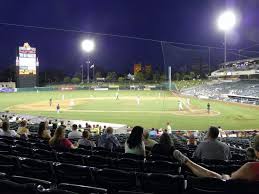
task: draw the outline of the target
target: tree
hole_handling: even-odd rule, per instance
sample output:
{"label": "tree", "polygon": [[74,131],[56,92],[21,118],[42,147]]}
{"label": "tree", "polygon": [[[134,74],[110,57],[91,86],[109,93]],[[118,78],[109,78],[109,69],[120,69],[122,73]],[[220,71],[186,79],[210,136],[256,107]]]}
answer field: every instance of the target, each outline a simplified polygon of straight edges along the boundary
{"label": "tree", "polygon": [[76,77],[73,77],[71,81],[73,84],[79,84],[80,82],[80,78]]}
{"label": "tree", "polygon": [[125,80],[125,78],[123,77],[119,77],[118,80],[119,83],[123,83]]}
{"label": "tree", "polygon": [[71,78],[68,76],[64,78],[64,83],[71,83]]}
{"label": "tree", "polygon": [[196,76],[195,72],[190,72],[190,79],[192,79],[196,78]]}
{"label": "tree", "polygon": [[153,75],[153,81],[155,82],[159,82],[160,80],[160,74],[157,70]]}
{"label": "tree", "polygon": [[162,74],[160,77],[160,81],[163,82],[167,80],[166,75]]}
{"label": "tree", "polygon": [[108,72],[106,78],[107,81],[109,82],[113,82],[117,80],[117,76],[116,72]]}
{"label": "tree", "polygon": [[174,75],[174,79],[178,81],[179,81],[181,77],[180,73],[176,72]]}
{"label": "tree", "polygon": [[102,78],[102,76],[101,72],[96,72],[95,77],[96,78]]}
{"label": "tree", "polygon": [[134,74],[134,80],[137,82],[143,82],[145,79],[144,74],[142,72],[138,72]]}

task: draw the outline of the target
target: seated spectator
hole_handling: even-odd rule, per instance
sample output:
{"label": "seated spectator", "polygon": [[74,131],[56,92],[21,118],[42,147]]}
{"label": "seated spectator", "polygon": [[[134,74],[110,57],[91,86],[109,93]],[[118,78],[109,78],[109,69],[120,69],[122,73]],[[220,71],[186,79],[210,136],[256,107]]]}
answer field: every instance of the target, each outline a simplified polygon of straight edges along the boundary
{"label": "seated spectator", "polygon": [[57,129],[58,125],[57,123],[53,123],[52,125],[51,134],[51,138],[54,134],[56,129]]}
{"label": "seated spectator", "polygon": [[71,141],[65,138],[65,127],[63,126],[59,126],[56,130],[53,137],[49,140],[49,144],[54,147],[56,148],[67,149],[76,149],[78,146],[78,144],[74,144],[74,146]]}
{"label": "seated spectator", "polygon": [[228,160],[231,158],[231,154],[229,146],[224,143],[217,140],[219,133],[219,131],[217,127],[210,127],[208,132],[207,139],[199,144],[196,149],[193,155],[194,158],[202,160]]}
{"label": "seated spectator", "polygon": [[51,138],[50,133],[50,131],[48,129],[48,123],[47,121],[45,122],[41,122],[39,125],[38,133],[38,137],[42,139],[49,139]]}
{"label": "seated spectator", "polygon": [[169,158],[173,158],[173,151],[175,150],[174,143],[172,142],[170,137],[168,133],[163,133],[160,138],[159,143],[154,145],[151,151],[152,155],[161,155]]}
{"label": "seated spectator", "polygon": [[17,137],[21,137],[14,131],[16,130],[10,130],[9,123],[10,122],[4,121],[2,124],[2,128],[0,132],[0,135],[4,136]]}
{"label": "seated spectator", "polygon": [[149,131],[148,130],[144,130],[143,135],[143,139],[146,149],[147,147],[151,149],[156,143],[157,145],[157,142],[155,140],[151,139],[150,139],[149,135]]}
{"label": "seated spectator", "polygon": [[250,147],[246,149],[246,152],[247,160],[254,161],[256,160],[256,154],[254,148]]}
{"label": "seated spectator", "polygon": [[153,127],[149,133],[149,136],[152,137],[156,137],[157,136],[157,132]]}
{"label": "seated spectator", "polygon": [[100,130],[98,125],[95,126],[94,124],[92,130],[91,128],[91,133],[96,134],[98,135],[100,132]]}
{"label": "seated spectator", "polygon": [[82,133],[77,130],[77,126],[78,125],[74,124],[72,126],[72,130],[73,131],[69,132],[68,137],[70,139],[80,139],[82,137]]}
{"label": "seated spectator", "polygon": [[22,138],[27,138],[28,136],[29,135],[30,135],[29,129],[27,128],[27,124],[26,120],[22,120],[20,123],[20,127],[18,128],[17,132],[20,136]]}
{"label": "seated spectator", "polygon": [[125,143],[125,153],[128,153],[137,155],[141,155],[145,156],[145,146],[143,140],[142,141],[143,135],[143,128],[139,126],[135,126],[132,130],[130,135]]}
{"label": "seated spectator", "polygon": [[195,134],[191,134],[187,142],[187,145],[197,145],[197,141],[194,135]]}
{"label": "seated spectator", "polygon": [[82,133],[83,133],[84,129],[83,129],[81,124],[78,125],[78,131]]}
{"label": "seated spectator", "polygon": [[[197,164],[192,161],[187,157],[177,150],[174,151],[174,156],[181,164],[185,164],[196,176],[203,177],[208,177],[221,179],[225,180],[232,179],[242,180],[251,181],[259,181],[259,162],[248,162],[242,166],[236,171],[231,174],[231,176],[227,175],[221,175],[215,172],[209,170]],[[255,152],[257,159],[259,159],[259,135],[257,135],[256,138],[254,146]]]}
{"label": "seated spectator", "polygon": [[121,147],[120,146],[120,144],[117,138],[113,134],[113,128],[109,127],[108,127],[106,131],[106,133],[105,133],[99,137],[97,145],[99,146],[97,147],[102,147],[107,149],[112,150],[115,148]]}
{"label": "seated spectator", "polygon": [[93,141],[89,140],[90,134],[90,132],[86,130],[82,133],[82,137],[78,142],[79,145],[87,146],[96,147],[95,143]]}

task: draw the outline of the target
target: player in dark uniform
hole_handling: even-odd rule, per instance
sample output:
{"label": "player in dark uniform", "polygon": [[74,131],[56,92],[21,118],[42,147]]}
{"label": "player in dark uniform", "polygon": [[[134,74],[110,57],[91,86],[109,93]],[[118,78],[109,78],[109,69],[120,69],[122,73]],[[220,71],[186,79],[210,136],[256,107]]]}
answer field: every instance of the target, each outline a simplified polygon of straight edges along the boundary
{"label": "player in dark uniform", "polygon": [[207,106],[207,111],[209,115],[210,113],[210,103],[208,103]]}
{"label": "player in dark uniform", "polygon": [[60,105],[58,104],[56,108],[57,109],[57,113],[60,113]]}
{"label": "player in dark uniform", "polygon": [[52,104],[52,98],[50,98],[49,101],[49,105],[51,108]]}

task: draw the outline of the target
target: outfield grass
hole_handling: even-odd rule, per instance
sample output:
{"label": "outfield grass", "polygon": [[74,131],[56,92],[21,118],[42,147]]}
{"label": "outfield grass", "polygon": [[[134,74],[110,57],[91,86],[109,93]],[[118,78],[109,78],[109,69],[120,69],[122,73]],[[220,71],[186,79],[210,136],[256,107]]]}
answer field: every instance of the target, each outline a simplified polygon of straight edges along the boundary
{"label": "outfield grass", "polygon": [[[225,129],[259,129],[259,108],[257,107],[234,104],[215,101],[210,101],[211,107],[215,114],[207,115],[206,110],[207,100],[200,100],[193,98],[191,100],[191,110],[186,109],[182,112],[179,112],[177,103],[178,97],[174,97],[170,92],[162,91],[120,91],[119,94],[120,99],[116,101],[115,96],[116,91],[70,91],[66,92],[56,91],[54,92],[42,92],[38,93],[34,92],[14,93],[0,93],[0,109],[20,113],[69,119],[77,119],[127,124],[131,126],[136,125],[141,125],[145,127],[157,127],[155,128],[165,127],[166,123],[170,122],[174,128],[181,129],[206,129],[211,125],[220,126]],[[65,95],[65,99],[74,99],[76,105],[71,108],[67,106],[61,106],[61,114],[58,115],[55,111],[55,107],[57,103],[62,103],[62,95]],[[49,108],[49,98],[53,97],[53,107]],[[137,105],[136,100],[137,95],[142,99],[140,105]],[[196,110],[202,112],[196,114]],[[180,99],[185,102],[184,98]]]}

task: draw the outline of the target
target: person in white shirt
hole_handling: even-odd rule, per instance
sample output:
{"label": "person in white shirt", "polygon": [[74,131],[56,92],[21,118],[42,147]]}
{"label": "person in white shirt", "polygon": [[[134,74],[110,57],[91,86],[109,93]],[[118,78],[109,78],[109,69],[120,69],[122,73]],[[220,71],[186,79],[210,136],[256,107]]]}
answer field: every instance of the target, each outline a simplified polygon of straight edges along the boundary
{"label": "person in white shirt", "polygon": [[138,105],[140,104],[140,96],[137,96],[136,100]]}
{"label": "person in white shirt", "polygon": [[167,126],[166,130],[167,128],[167,133],[170,134],[172,133],[172,130],[169,122],[168,121]]}
{"label": "person in white shirt", "polygon": [[9,127],[9,122],[5,121],[2,123],[2,130],[0,130],[0,135],[3,136],[17,137],[21,137],[13,130],[10,130]]}
{"label": "person in white shirt", "polygon": [[77,130],[77,126],[78,125],[74,124],[72,126],[72,131],[68,134],[68,138],[71,139],[78,139],[82,138],[82,133]]}

